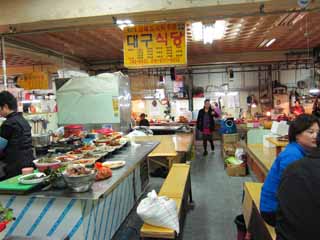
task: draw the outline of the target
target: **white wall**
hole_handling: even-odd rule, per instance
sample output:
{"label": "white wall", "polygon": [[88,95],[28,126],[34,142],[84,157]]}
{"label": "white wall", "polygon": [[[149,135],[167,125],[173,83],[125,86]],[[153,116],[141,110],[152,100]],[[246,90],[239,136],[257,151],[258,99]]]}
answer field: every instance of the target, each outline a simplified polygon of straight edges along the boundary
{"label": "white wall", "polygon": [[[214,98],[214,91],[221,91],[220,86],[225,83],[228,83],[230,91],[238,91],[240,95],[240,107],[236,109],[227,109],[227,112],[236,117],[238,114],[240,108],[247,109],[246,99],[249,94],[254,94],[258,99],[258,81],[259,77],[258,73],[251,70],[257,70],[257,67],[233,68],[232,69],[234,72],[234,78],[231,80],[226,72],[226,67],[222,67],[221,69],[203,69],[194,71],[197,73],[203,73],[205,74],[193,74],[193,83],[194,87],[203,87],[205,91],[205,97],[212,99]],[[290,88],[295,87],[299,80],[306,81],[309,86],[311,74],[313,74],[311,69],[294,69],[292,70],[280,70],[280,83],[286,85]],[[272,79],[276,80],[278,77],[277,71],[272,71]],[[238,71],[242,71],[244,70],[248,70],[251,72],[235,72]],[[261,76],[264,78],[264,74],[262,72]],[[212,73],[205,73],[210,71]]]}

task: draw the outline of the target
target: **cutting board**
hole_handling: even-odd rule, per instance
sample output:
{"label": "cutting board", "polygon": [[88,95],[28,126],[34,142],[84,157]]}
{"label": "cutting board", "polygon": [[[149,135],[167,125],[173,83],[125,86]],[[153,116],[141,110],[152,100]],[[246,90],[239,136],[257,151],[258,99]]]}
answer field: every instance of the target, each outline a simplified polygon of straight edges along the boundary
{"label": "cutting board", "polygon": [[18,176],[13,177],[0,182],[0,193],[6,193],[19,194],[23,194],[38,186],[40,184],[36,184],[30,185],[20,184],[18,178],[22,175],[18,175]]}

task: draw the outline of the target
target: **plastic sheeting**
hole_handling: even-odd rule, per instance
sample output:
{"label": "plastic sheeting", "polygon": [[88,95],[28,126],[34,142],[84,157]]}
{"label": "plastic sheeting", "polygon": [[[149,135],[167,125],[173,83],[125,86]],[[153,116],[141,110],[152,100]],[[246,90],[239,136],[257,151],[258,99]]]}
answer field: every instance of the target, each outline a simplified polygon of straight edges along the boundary
{"label": "plastic sheeting", "polygon": [[[129,112],[129,119],[123,120],[125,123],[130,120],[131,98],[128,81],[128,77],[119,72],[115,73],[110,73],[99,76],[87,77],[74,77],[62,86],[57,92],[58,114],[59,124],[90,124],[121,123],[121,112]],[[122,116],[128,118],[127,114],[126,116]]]}

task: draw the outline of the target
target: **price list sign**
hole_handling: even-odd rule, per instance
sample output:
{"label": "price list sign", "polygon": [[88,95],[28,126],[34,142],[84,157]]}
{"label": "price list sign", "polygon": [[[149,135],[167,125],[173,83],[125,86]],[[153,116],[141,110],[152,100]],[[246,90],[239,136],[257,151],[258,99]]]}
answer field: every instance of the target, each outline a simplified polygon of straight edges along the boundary
{"label": "price list sign", "polygon": [[124,65],[128,68],[135,68],[159,66],[178,65],[186,65],[187,63],[186,43],[185,28],[185,24],[181,23],[169,23],[167,24],[160,24],[142,25],[131,27],[126,27],[124,30]]}

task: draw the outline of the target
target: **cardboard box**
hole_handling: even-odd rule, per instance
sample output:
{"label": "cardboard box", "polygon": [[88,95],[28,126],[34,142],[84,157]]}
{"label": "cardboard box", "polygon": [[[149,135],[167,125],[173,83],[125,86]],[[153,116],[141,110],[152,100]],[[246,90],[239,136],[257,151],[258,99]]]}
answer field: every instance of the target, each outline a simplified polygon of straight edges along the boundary
{"label": "cardboard box", "polygon": [[222,136],[222,140],[223,144],[232,143],[238,143],[240,139],[239,134],[237,133],[233,134],[223,134]]}
{"label": "cardboard box", "polygon": [[224,144],[223,147],[223,157],[224,159],[231,156],[235,156],[235,152],[237,147],[237,144],[233,143],[232,144],[228,143],[229,144]]}
{"label": "cardboard box", "polygon": [[230,176],[246,176],[246,163],[242,163],[241,165],[235,165],[227,164],[226,171],[229,177]]}

